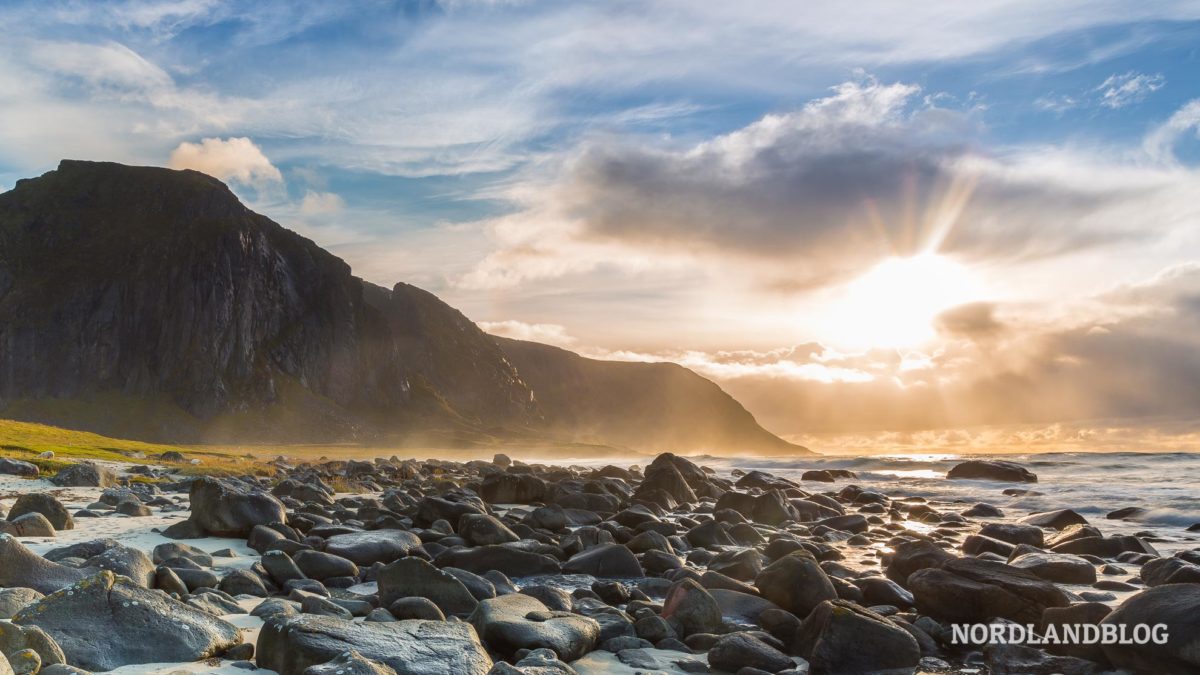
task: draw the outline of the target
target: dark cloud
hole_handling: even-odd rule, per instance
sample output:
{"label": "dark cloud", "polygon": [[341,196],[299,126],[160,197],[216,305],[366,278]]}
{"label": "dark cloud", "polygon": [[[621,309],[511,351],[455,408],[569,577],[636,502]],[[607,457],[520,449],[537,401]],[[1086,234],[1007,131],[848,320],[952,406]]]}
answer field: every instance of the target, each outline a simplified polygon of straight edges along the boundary
{"label": "dark cloud", "polygon": [[975,258],[1023,258],[1058,254],[1137,236],[1154,236],[1144,228],[1138,232],[1115,213],[1123,206],[1153,197],[1159,186],[1143,181],[1125,188],[1089,183],[1083,166],[1056,166],[1054,161],[1026,165],[1013,158],[987,157],[972,147],[973,125],[969,113],[928,108],[912,109],[915,86],[868,84],[844,84],[835,94],[789,114],[769,116],[745,128],[696,147],[671,151],[611,141],[587,147],[570,167],[568,179],[554,195],[566,219],[582,223],[584,237],[645,247],[671,247],[766,259],[798,261],[805,268],[788,282],[803,289],[885,255],[909,255],[931,248]]}

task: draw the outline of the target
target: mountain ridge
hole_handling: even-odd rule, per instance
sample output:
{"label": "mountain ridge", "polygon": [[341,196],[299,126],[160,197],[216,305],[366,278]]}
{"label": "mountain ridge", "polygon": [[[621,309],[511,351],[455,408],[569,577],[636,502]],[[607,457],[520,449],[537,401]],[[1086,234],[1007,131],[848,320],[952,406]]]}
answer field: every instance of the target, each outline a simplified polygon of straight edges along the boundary
{"label": "mountain ridge", "polygon": [[[431,293],[402,282],[389,289],[355,278],[349,265],[312,241],[247,208],[222,182],[199,172],[68,160],[39,178],[23,179],[0,197],[0,415],[75,426],[132,437],[171,442],[394,439],[462,444],[551,436],[573,441],[572,425],[611,431],[587,436],[599,442],[621,437],[623,448],[650,449],[610,405],[590,405],[543,376],[539,392],[525,381],[504,345]],[[743,436],[748,449],[805,452],[764,431],[739,404],[722,391],[731,412],[719,436],[726,443]],[[693,373],[697,381],[671,390],[676,396],[714,402],[708,381]],[[681,412],[658,420],[667,430],[689,425]],[[647,438],[688,439],[688,434],[648,434]],[[668,448],[686,453],[706,445],[693,438],[691,447]],[[595,387],[588,396],[612,395]],[[508,346],[526,356],[530,349]],[[610,377],[607,386],[625,386]]]}

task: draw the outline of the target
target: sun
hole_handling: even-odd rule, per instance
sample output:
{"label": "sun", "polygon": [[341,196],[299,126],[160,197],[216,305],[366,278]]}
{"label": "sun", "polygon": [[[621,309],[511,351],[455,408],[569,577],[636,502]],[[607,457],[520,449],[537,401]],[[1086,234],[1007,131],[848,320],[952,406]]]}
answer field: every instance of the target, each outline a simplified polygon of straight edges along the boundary
{"label": "sun", "polygon": [[887,258],[861,276],[844,286],[833,303],[831,327],[836,341],[846,347],[915,347],[935,337],[935,318],[949,308],[980,299],[980,281],[963,265],[943,256],[931,253],[923,253],[916,256]]}

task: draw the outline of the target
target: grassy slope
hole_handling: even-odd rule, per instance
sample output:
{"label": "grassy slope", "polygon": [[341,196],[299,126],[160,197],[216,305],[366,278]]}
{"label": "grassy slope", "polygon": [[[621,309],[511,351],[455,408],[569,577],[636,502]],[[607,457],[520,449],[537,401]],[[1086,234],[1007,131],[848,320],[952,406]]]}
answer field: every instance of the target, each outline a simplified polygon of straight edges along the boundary
{"label": "grassy slope", "polygon": [[[262,465],[250,458],[204,448],[157,444],[112,438],[88,432],[72,430],[40,424],[0,419],[0,456],[30,462],[38,466],[46,474],[52,474],[68,464],[80,460],[94,460],[179,466],[184,474],[232,475],[263,472]],[[198,459],[200,464],[175,464],[158,460],[158,456],[167,451],[181,452],[190,459]],[[47,451],[54,452],[54,459],[43,459],[36,456]]]}

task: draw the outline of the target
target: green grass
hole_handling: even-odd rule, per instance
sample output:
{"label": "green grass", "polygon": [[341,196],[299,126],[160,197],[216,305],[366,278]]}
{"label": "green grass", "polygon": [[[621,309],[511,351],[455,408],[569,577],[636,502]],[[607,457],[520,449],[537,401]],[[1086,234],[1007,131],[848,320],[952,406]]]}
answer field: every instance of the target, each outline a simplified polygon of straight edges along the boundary
{"label": "green grass", "polygon": [[[254,459],[208,448],[159,444],[112,438],[88,432],[72,430],[41,424],[0,419],[0,456],[29,462],[38,466],[44,474],[52,475],[64,467],[77,461],[95,460],[176,467],[182,475],[214,475],[223,476],[248,474],[273,475],[273,469]],[[198,459],[200,464],[164,462],[158,459],[159,455],[169,451],[181,452],[187,459]],[[36,456],[50,450],[55,456],[51,459],[43,459]]]}

